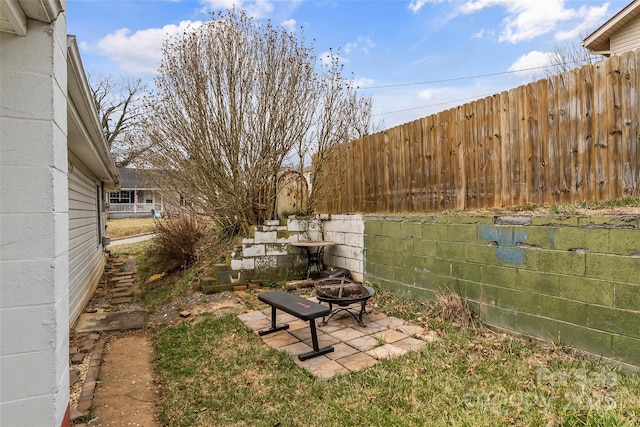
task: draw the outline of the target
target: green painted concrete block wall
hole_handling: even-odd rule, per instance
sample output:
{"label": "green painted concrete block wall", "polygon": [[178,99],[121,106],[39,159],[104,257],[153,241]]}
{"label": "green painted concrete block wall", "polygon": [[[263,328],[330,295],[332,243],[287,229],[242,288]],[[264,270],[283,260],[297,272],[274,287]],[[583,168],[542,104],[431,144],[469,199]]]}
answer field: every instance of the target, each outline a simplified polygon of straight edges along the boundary
{"label": "green painted concrete block wall", "polygon": [[442,292],[452,291],[464,296],[486,324],[566,345],[629,365],[640,366],[640,221],[636,216],[587,218],[577,217],[507,217],[370,215],[365,217],[365,280],[375,282],[403,297],[433,300]]}

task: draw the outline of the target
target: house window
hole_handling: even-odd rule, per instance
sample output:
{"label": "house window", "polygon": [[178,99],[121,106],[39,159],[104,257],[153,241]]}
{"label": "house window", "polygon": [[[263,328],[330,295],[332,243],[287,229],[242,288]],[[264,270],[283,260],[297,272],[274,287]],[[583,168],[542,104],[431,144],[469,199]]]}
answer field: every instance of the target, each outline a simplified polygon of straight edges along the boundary
{"label": "house window", "polygon": [[133,200],[134,198],[132,190],[124,190],[117,192],[109,192],[109,203],[134,203]]}

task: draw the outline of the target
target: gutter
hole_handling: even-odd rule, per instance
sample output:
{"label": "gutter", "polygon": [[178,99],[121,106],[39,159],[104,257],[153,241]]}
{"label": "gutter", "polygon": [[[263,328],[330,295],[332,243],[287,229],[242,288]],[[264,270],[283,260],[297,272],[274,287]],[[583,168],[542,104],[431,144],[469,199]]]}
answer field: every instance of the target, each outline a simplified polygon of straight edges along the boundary
{"label": "gutter", "polygon": [[120,184],[120,180],[115,163],[112,158],[103,134],[95,105],[92,100],[90,87],[86,78],[75,36],[69,35],[67,39],[68,55],[67,62],[68,74],[67,78],[68,94],[69,99],[75,107],[74,112],[81,121],[86,132],[92,150],[95,154],[100,164],[104,179],[110,188],[118,188]]}

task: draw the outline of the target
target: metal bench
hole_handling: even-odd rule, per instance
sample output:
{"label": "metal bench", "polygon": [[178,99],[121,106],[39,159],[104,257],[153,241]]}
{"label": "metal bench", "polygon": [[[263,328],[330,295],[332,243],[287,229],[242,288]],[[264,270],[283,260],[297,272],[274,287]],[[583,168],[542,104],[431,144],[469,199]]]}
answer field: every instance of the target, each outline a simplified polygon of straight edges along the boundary
{"label": "metal bench", "polygon": [[283,324],[277,325],[276,318],[276,310],[279,309],[304,321],[309,321],[312,339],[313,351],[298,355],[299,360],[303,361],[315,357],[334,351],[333,346],[329,346],[319,349],[315,319],[329,315],[332,312],[330,308],[286,292],[278,291],[259,294],[258,299],[272,307],[271,321],[273,325],[268,329],[261,330],[257,333],[261,336],[277,331],[288,329],[289,324]]}

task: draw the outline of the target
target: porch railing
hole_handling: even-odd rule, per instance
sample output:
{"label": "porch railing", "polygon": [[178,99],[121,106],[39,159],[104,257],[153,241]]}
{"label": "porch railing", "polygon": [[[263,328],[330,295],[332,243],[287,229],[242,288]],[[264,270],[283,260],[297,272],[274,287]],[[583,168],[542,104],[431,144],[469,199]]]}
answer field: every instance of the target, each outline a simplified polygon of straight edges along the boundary
{"label": "porch railing", "polygon": [[141,213],[145,212],[151,214],[152,209],[156,211],[161,210],[161,205],[158,203],[111,203],[109,209],[109,213]]}

